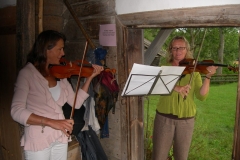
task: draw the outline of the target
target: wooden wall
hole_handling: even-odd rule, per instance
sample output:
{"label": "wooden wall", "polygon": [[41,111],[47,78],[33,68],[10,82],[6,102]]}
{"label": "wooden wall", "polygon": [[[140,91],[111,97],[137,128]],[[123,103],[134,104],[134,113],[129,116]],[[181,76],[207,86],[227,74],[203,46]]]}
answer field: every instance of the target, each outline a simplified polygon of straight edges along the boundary
{"label": "wooden wall", "polygon": [[1,20],[0,27],[0,53],[1,51],[0,57],[1,61],[0,66],[0,70],[2,74],[0,81],[0,121],[0,159],[9,160],[16,160],[21,157],[20,138],[20,134],[19,125],[13,121],[10,115],[10,109],[13,92],[13,89],[16,78],[16,7],[7,7],[0,10],[0,22]]}

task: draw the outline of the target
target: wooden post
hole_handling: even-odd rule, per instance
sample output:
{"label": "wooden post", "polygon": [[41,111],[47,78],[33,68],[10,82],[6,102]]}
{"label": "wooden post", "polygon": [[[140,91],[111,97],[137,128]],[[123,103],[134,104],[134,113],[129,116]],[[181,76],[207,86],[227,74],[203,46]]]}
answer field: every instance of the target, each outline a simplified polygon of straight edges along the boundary
{"label": "wooden post", "polygon": [[[239,108],[240,104],[240,100],[239,89],[240,89],[239,84],[240,83],[238,80],[238,90],[237,99],[236,114],[235,121],[234,138],[233,147],[232,156],[232,160],[239,160],[240,158],[240,153],[239,155],[240,147],[240,123],[239,125],[240,117],[240,106]],[[240,57],[240,27],[239,29],[239,55]],[[238,76],[238,79],[240,79],[240,73]]]}
{"label": "wooden post", "polygon": [[38,3],[39,3],[38,6],[39,4],[38,9],[39,9],[38,12],[38,34],[42,32],[43,30],[43,0],[39,0]]}
{"label": "wooden post", "polygon": [[[132,97],[127,97],[127,102],[128,118],[127,116],[128,122],[128,132],[129,136],[128,140],[129,154],[129,158],[127,159],[134,160],[143,160],[144,156],[144,124],[143,126],[144,120],[143,122],[144,116],[143,111],[144,109],[143,104],[142,97],[136,96]],[[130,72],[134,63],[138,63],[142,64],[143,62],[143,30],[141,29],[127,29],[127,45],[126,49],[127,63],[128,71]]]}

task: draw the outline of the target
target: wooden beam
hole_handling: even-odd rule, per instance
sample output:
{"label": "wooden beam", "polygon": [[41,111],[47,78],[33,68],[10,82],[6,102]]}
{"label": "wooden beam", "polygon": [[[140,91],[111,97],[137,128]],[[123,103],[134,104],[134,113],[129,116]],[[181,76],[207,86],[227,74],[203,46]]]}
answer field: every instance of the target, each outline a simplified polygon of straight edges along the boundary
{"label": "wooden beam", "polygon": [[149,47],[144,54],[144,64],[149,65],[153,62],[154,59],[161,49],[166,40],[173,30],[174,29],[161,29],[153,41],[150,45]]}
{"label": "wooden beam", "polygon": [[16,27],[17,41],[17,67],[18,71],[26,62],[26,59],[27,55],[31,49],[34,43],[35,39],[35,1],[26,1],[18,0],[17,3],[17,20],[16,24],[17,28]]}
{"label": "wooden beam", "polygon": [[[120,94],[119,94],[115,115],[119,113],[119,117],[120,123],[118,132],[120,132],[119,136],[120,142],[120,144],[117,144],[116,147],[119,148],[119,159],[128,159],[129,155],[128,156],[129,147],[129,143],[128,145],[129,139],[129,131],[128,133],[129,125],[128,121],[129,115],[129,107],[127,103],[127,98],[125,97],[120,96]],[[127,41],[126,36],[126,29],[117,18],[116,21],[116,26],[117,44],[117,54],[116,52],[117,58],[117,78],[119,85],[120,90],[122,91],[126,82],[128,75],[127,61],[126,50],[126,44],[125,42]]]}
{"label": "wooden beam", "polygon": [[[126,98],[128,110],[128,131],[129,135],[128,144],[131,146],[128,146],[129,148],[128,152],[129,156],[128,160],[143,160],[144,156],[144,139],[143,116],[144,118],[143,111],[144,107],[143,106],[143,102],[141,97],[139,96],[136,96],[132,97],[128,97]],[[143,30],[139,29],[127,29],[127,35],[126,40],[127,44],[126,49],[127,62],[128,70],[129,71],[132,69],[133,63],[137,63],[142,64],[143,62]]]}
{"label": "wooden beam", "polygon": [[157,11],[142,12],[127,14],[119,15],[117,16],[124,25],[133,28],[169,28],[192,27],[201,27],[224,26],[228,27],[233,26],[240,26],[240,3],[235,5],[229,5],[217,6],[203,7],[189,8],[173,9]]}

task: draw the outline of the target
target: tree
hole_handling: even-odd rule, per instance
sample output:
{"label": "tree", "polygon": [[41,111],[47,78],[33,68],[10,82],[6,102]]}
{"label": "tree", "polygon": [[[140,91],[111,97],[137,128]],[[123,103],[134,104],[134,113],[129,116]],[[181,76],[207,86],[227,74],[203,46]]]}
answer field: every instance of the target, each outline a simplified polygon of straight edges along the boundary
{"label": "tree", "polygon": [[[223,61],[223,56],[224,52],[223,54],[224,48],[224,37],[223,28],[220,27],[219,30],[219,40],[220,38],[219,42],[218,55],[218,63],[219,61],[222,65]],[[217,70],[217,74],[220,74],[218,75],[222,74],[222,67],[219,67]]]}

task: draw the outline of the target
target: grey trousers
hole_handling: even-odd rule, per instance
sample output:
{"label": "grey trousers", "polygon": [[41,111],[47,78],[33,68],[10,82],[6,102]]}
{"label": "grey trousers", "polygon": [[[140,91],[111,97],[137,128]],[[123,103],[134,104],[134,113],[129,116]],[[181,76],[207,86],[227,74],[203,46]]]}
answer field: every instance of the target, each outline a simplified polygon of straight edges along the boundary
{"label": "grey trousers", "polygon": [[189,150],[191,143],[194,126],[194,118],[182,120],[180,119],[174,119],[163,116],[157,113],[156,112],[155,121],[154,119],[153,142],[153,148],[152,159],[155,160],[167,160],[168,154],[170,150],[172,145],[173,145],[173,149],[174,159],[177,160],[187,160]]}

